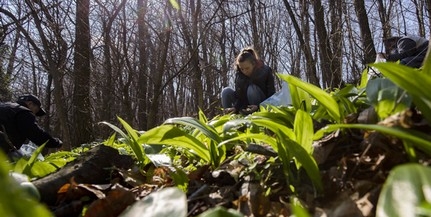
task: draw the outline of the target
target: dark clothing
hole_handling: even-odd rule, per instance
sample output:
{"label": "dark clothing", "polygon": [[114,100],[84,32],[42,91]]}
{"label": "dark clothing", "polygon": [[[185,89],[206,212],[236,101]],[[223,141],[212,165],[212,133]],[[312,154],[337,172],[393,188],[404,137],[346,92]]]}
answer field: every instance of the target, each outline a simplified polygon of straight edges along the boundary
{"label": "dark clothing", "polygon": [[388,55],[387,58],[388,61],[396,61],[400,60],[401,64],[416,68],[421,67],[426,55],[428,47],[428,42],[425,38],[413,36],[406,36],[401,38],[397,42],[397,47],[394,53]]}
{"label": "dark clothing", "polygon": [[[0,130],[2,134],[0,134],[0,143],[1,149],[7,153],[20,148],[24,142],[25,143],[27,139],[39,146],[47,142],[46,147],[55,148],[61,147],[62,144],[60,140],[56,138],[54,138],[46,132],[38,125],[34,114],[27,108],[17,103],[7,102],[5,103],[0,103]],[[3,134],[8,135],[6,139]]]}
{"label": "dark clothing", "polygon": [[254,84],[260,88],[263,93],[264,93],[265,97],[262,101],[272,96],[275,92],[275,85],[274,76],[272,70],[269,66],[265,65],[263,63],[259,66],[257,66],[250,77],[246,76],[242,72],[238,70],[236,74],[235,81],[235,92],[237,100],[235,107],[237,111],[246,108],[249,104],[247,94],[248,88],[250,84]]}

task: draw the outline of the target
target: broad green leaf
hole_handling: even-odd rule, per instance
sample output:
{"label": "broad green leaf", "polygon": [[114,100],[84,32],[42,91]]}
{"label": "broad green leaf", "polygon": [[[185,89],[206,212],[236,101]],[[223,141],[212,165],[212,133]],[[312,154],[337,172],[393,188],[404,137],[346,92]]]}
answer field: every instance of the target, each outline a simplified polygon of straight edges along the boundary
{"label": "broad green leaf", "polygon": [[221,140],[221,139],[217,133],[211,126],[204,123],[194,118],[190,117],[180,117],[178,118],[171,118],[165,121],[164,124],[179,124],[187,126],[192,127],[199,130],[202,133],[209,138],[217,142],[218,144]]}
{"label": "broad green leaf", "polygon": [[313,122],[310,115],[306,112],[302,110],[298,110],[296,114],[296,115],[294,123],[294,132],[296,136],[296,142],[299,144],[310,154],[312,153],[312,142],[313,142],[312,138],[314,134],[313,123]]}
{"label": "broad green leaf", "polygon": [[369,79],[368,78],[369,76],[368,75],[369,67],[368,67],[364,69],[361,74],[361,80],[359,85],[358,88],[365,88],[367,85]]}
{"label": "broad green leaf", "polygon": [[394,168],[390,173],[384,184],[380,194],[376,210],[376,217],[413,217],[420,216],[418,213],[420,205],[425,202],[431,202],[431,168],[418,164],[404,164]]}
{"label": "broad green leaf", "polygon": [[[46,144],[45,142],[44,144],[38,147],[32,154],[32,155],[28,161],[27,161],[25,165],[22,169],[22,171],[16,170],[14,171],[22,173],[29,176],[29,177],[33,177],[31,171],[31,170],[33,166],[38,160],[37,158],[38,156],[42,151]],[[18,167],[14,168],[17,169],[17,168]]]}
{"label": "broad green leaf", "polygon": [[138,138],[138,136],[137,131],[130,126],[127,122],[122,119],[123,118],[118,117],[118,119],[122,125],[125,129],[128,134],[134,142],[136,142]]}
{"label": "broad green leaf", "polygon": [[279,110],[274,110],[270,112],[257,112],[253,113],[251,117],[248,118],[251,119],[256,119],[260,118],[269,119],[280,124],[282,124],[288,127],[293,128],[294,116],[294,114],[286,113],[288,112],[283,112],[277,108]]}
{"label": "broad green leaf", "polygon": [[289,88],[291,93],[292,103],[293,107],[297,109],[297,110],[300,109],[310,112],[311,110],[311,100],[308,93],[302,89],[293,84],[289,84]]}
{"label": "broad green leaf", "polygon": [[426,99],[426,100],[431,101],[431,95],[427,93],[431,93],[431,76],[419,70],[405,66],[400,64],[390,63],[376,63],[371,65],[377,68],[381,71],[383,75],[402,88],[412,95],[419,96]]}
{"label": "broad green leaf", "polygon": [[203,123],[207,123],[208,121],[208,120],[206,116],[203,111],[199,108],[198,117],[199,115],[199,121],[201,121]]}
{"label": "broad green leaf", "polygon": [[300,200],[296,197],[291,197],[292,210],[294,215],[294,217],[311,217],[311,216],[308,212],[306,208],[301,204]]}
{"label": "broad green leaf", "polygon": [[334,131],[340,128],[353,128],[367,130],[374,130],[386,134],[390,135],[409,142],[409,144],[413,145],[417,148],[425,152],[429,155],[431,155],[431,136],[427,134],[421,132],[403,128],[397,127],[388,127],[380,125],[356,124],[335,124],[333,125],[328,125],[317,132],[316,133],[314,140],[318,137],[316,135],[322,135],[326,132]]}
{"label": "broad green leaf", "polygon": [[350,114],[355,113],[357,112],[357,108],[354,103],[350,100],[346,98],[337,96],[337,98],[339,102],[340,110],[344,112],[346,114]]}
{"label": "broad green leaf", "polygon": [[116,132],[122,136],[125,140],[127,145],[129,145],[132,149],[135,155],[140,162],[145,165],[149,162],[149,160],[146,156],[143,148],[141,144],[144,144],[137,141],[138,137],[138,136],[135,130],[134,130],[122,119],[118,117],[118,118],[123,125],[126,129],[128,133],[128,134],[124,133],[121,129],[114,125],[110,123],[106,122],[99,122],[106,125],[107,125]]}
{"label": "broad green leaf", "polygon": [[143,133],[138,140],[138,142],[146,144],[155,144],[162,145],[164,144],[172,146],[177,146],[185,148],[194,151],[192,152],[206,162],[210,162],[210,154],[207,147],[194,137],[183,131],[177,127],[170,125],[161,125]]}
{"label": "broad green leaf", "polygon": [[37,177],[39,178],[44,177],[56,171],[57,169],[56,167],[51,164],[47,162],[41,162],[39,161],[34,163],[31,169],[31,176],[28,177]]}
{"label": "broad green leaf", "polygon": [[280,136],[284,135],[291,139],[295,141],[297,140],[296,136],[292,129],[282,124],[277,123],[272,121],[272,119],[266,119],[260,118],[258,119],[251,119],[250,121],[255,124],[259,126],[265,127],[277,134],[279,133],[277,132],[282,132],[282,134],[278,136]]}
{"label": "broad green leaf", "polygon": [[367,94],[367,98],[371,104],[375,106],[378,115],[381,120],[393,114],[403,110],[411,106],[412,98],[405,91],[400,88],[390,80],[386,78],[376,78],[369,81],[366,88]]}
{"label": "broad green leaf", "polygon": [[221,146],[222,146],[234,141],[244,141],[248,139],[252,139],[269,145],[277,152],[278,150],[277,143],[275,138],[267,135],[261,134],[241,134],[237,136],[227,140],[225,140],[218,145]]}
{"label": "broad green leaf", "polygon": [[[321,104],[325,106],[329,114],[337,123],[341,122],[341,117],[338,104],[333,97],[331,97],[328,93],[316,86],[302,81],[299,79],[293,76],[289,75],[282,75],[281,73],[280,77],[291,85],[297,86],[305,91],[315,98]],[[292,99],[293,101],[293,96]]]}
{"label": "broad green leaf", "polygon": [[317,192],[322,193],[323,189],[323,185],[321,181],[321,178],[319,169],[313,157],[300,145],[294,141],[286,138],[280,138],[280,141],[288,150],[291,156],[293,156],[296,160],[305,170],[317,191]]}
{"label": "broad green leaf", "polygon": [[397,88],[397,87],[391,80],[384,78],[376,78],[369,81],[366,87],[367,98],[369,102],[373,105],[377,105],[377,104],[379,100],[379,93],[382,89],[389,88]]}
{"label": "broad green leaf", "polygon": [[428,74],[426,75],[431,76],[431,49],[429,46],[425,60],[423,62],[423,73]]}
{"label": "broad green leaf", "polygon": [[169,176],[170,174],[170,176],[174,182],[176,187],[183,191],[183,192],[187,192],[188,190],[189,179],[188,176],[182,169],[178,168],[175,167],[175,171],[170,171]]}
{"label": "broad green leaf", "polygon": [[136,202],[129,208],[124,211],[119,217],[139,217],[143,216],[150,217],[187,217],[187,202],[186,195],[183,191],[178,188],[174,187],[169,187],[150,194],[141,200]]}
{"label": "broad green leaf", "polygon": [[1,191],[0,198],[0,216],[11,217],[17,216],[22,217],[50,217],[54,216],[48,209],[46,206],[40,203],[35,200],[26,192],[20,187],[18,183],[11,178],[9,174],[10,169],[5,156],[1,150],[0,152],[0,187]]}

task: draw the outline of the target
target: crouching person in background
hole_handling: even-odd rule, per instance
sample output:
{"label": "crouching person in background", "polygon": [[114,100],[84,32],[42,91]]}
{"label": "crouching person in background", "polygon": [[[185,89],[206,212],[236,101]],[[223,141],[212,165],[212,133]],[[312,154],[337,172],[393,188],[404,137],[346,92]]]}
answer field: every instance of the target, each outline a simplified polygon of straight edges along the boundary
{"label": "crouching person in background", "polygon": [[42,116],[46,114],[45,110],[41,106],[40,100],[34,95],[29,94],[27,95],[20,96],[16,102],[0,102],[0,148],[9,156],[10,160],[21,157],[18,151],[23,144],[28,140],[29,140],[38,146],[42,145],[46,143],[45,147],[52,148],[58,148],[62,146],[62,140],[53,137],[39,126],[36,119],[36,116]]}
{"label": "crouching person in background", "polygon": [[275,93],[275,81],[272,69],[261,60],[254,49],[250,47],[243,49],[237,57],[235,61],[235,89],[228,87],[224,88],[221,93],[221,100],[224,113],[236,113],[249,114],[259,110],[259,104],[271,96]]}

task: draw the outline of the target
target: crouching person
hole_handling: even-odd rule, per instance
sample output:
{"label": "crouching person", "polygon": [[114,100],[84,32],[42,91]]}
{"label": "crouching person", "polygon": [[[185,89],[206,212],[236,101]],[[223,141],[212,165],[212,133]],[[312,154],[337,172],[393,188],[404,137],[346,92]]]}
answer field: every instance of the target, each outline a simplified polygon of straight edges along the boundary
{"label": "crouching person", "polygon": [[62,146],[62,140],[53,137],[39,126],[36,119],[36,116],[42,116],[46,114],[45,110],[41,106],[41,102],[36,96],[29,94],[20,96],[16,102],[0,102],[0,148],[8,155],[11,160],[14,158],[19,157],[19,153],[17,152],[24,143],[29,140],[38,146],[42,145],[46,143],[45,147],[52,148],[58,148]]}

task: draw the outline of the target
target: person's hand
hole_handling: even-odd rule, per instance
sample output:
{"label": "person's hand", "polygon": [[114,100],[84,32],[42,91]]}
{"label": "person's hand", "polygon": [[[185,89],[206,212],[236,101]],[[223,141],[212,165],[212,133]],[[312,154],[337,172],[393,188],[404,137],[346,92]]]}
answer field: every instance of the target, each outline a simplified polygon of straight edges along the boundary
{"label": "person's hand", "polygon": [[258,110],[259,107],[256,105],[248,105],[248,107],[244,109],[241,110],[243,114],[250,114]]}
{"label": "person's hand", "polygon": [[62,147],[63,143],[59,138],[55,138],[56,142],[56,147],[53,148],[58,148]]}
{"label": "person's hand", "polygon": [[236,110],[233,106],[232,108],[228,108],[224,109],[224,114],[235,113],[236,111]]}

